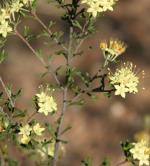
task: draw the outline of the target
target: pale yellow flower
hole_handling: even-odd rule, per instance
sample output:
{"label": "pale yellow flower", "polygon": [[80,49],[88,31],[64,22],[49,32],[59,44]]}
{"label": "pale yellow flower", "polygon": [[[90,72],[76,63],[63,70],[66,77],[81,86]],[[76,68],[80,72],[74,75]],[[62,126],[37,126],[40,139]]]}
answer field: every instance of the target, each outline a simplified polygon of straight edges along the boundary
{"label": "pale yellow flower", "polygon": [[0,23],[0,34],[5,38],[6,38],[8,33],[12,32],[12,27],[10,26],[9,25],[7,21],[3,21],[1,25]]}
{"label": "pale yellow flower", "polygon": [[22,3],[27,6],[30,4],[32,4],[34,0],[22,0]]}
{"label": "pale yellow flower", "polygon": [[9,2],[6,2],[5,7],[1,8],[0,11],[0,35],[2,35],[5,39],[9,33],[13,31],[14,27],[13,24],[15,24],[15,14],[19,12],[25,7],[28,7],[28,5],[30,2],[33,2],[33,0],[28,0],[28,3],[27,2],[26,4],[27,0],[13,0],[8,3]]}
{"label": "pale yellow flower", "polygon": [[51,143],[46,145],[47,146],[44,146],[40,149],[37,150],[39,154],[40,154],[42,158],[44,158],[48,155],[52,157],[54,156],[54,149],[55,143],[53,140]]}
{"label": "pale yellow flower", "polygon": [[114,1],[115,0],[100,0],[101,6],[103,7],[103,11],[107,11],[108,10],[113,11],[113,5],[115,4]]}
{"label": "pale yellow flower", "polygon": [[147,143],[147,141],[143,140],[139,141],[141,142],[133,143],[134,146],[130,151],[133,156],[134,161],[135,160],[138,160],[139,162],[139,166],[143,166],[144,165],[149,166],[150,162],[149,164],[150,154],[150,148]]}
{"label": "pale yellow flower", "polygon": [[19,142],[22,144],[28,144],[31,139],[30,136],[25,135],[21,135],[20,137],[19,135]]}
{"label": "pale yellow flower", "polygon": [[10,13],[10,9],[8,8],[4,8],[6,9],[2,8],[0,11],[0,22],[2,25],[2,22],[6,21],[6,20],[11,18]]}
{"label": "pale yellow flower", "polygon": [[41,92],[41,93],[35,95],[38,97],[38,102],[43,103],[45,102],[47,98],[47,94],[45,92]]}
{"label": "pale yellow flower", "polygon": [[95,2],[97,3],[91,3],[88,9],[87,8],[87,12],[91,13],[93,17],[96,17],[98,14],[99,13],[103,11],[100,5],[99,6],[99,2]]}
{"label": "pale yellow flower", "polygon": [[127,92],[128,93],[132,93],[134,94],[138,92],[138,90],[139,78],[135,72],[135,68],[132,63],[124,63],[120,68],[116,70],[114,74],[109,74],[110,84],[114,86],[116,90],[115,93],[115,95],[121,95],[124,99],[125,97]]}
{"label": "pale yellow flower", "polygon": [[57,105],[53,97],[48,95],[44,92],[40,92],[42,93],[36,95],[38,98],[38,104],[39,108],[38,112],[40,113],[44,113],[47,117],[48,113],[51,113],[57,111]]}
{"label": "pale yellow flower", "polygon": [[23,4],[25,4],[25,5],[29,3],[29,0],[22,0]]}
{"label": "pale yellow flower", "polygon": [[41,136],[43,132],[45,129],[46,128],[42,128],[39,123],[36,123],[33,127],[33,131],[36,135]]}
{"label": "pale yellow flower", "polygon": [[82,0],[81,3],[87,4],[88,7],[87,12],[92,14],[93,17],[95,17],[100,13],[104,12],[108,10],[113,11],[113,7],[115,4],[117,0]]}
{"label": "pale yellow flower", "polygon": [[96,1],[92,0],[82,0],[81,3],[84,4],[82,3],[90,4]]}
{"label": "pale yellow flower", "polygon": [[19,131],[19,135],[24,135],[29,136],[32,130],[32,129],[29,124],[27,124],[19,128],[20,132]]}
{"label": "pale yellow flower", "polygon": [[11,10],[10,8],[11,13],[19,12],[22,8],[23,6],[23,2],[22,4],[20,0],[16,0],[18,1],[14,1],[11,5]]}
{"label": "pale yellow flower", "polygon": [[121,85],[114,85],[115,89],[116,89],[115,94],[115,95],[119,95],[123,97],[124,99],[126,96],[126,92],[127,94],[128,90],[124,85],[120,84]]}

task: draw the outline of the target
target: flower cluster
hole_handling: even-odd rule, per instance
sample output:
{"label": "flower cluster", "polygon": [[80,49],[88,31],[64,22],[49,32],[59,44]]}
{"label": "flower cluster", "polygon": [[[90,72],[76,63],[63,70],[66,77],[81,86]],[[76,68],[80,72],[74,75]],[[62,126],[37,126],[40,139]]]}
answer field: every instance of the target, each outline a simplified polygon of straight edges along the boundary
{"label": "flower cluster", "polygon": [[114,74],[109,73],[110,84],[114,86],[115,90],[115,95],[121,95],[124,99],[125,97],[127,92],[128,93],[134,93],[134,94],[138,92],[138,87],[137,89],[139,82],[139,78],[136,73],[135,70],[135,66],[130,62],[128,63],[124,63],[121,67],[116,70]]}
{"label": "flower cluster", "polygon": [[53,97],[48,94],[48,91],[50,91],[50,89],[48,90],[47,88],[47,92],[42,91],[41,93],[37,94],[36,95],[37,99],[38,97],[38,105],[39,107],[38,112],[40,113],[44,113],[47,117],[48,113],[51,113],[57,111],[57,105]]}
{"label": "flower cluster", "polygon": [[108,10],[113,11],[113,7],[115,4],[117,0],[82,0],[82,3],[84,3],[88,5],[88,7],[87,12],[92,14],[93,17],[95,17],[100,13],[104,12]]}
{"label": "flower cluster", "polygon": [[2,35],[2,37],[6,38],[9,33],[13,31],[13,21],[15,21],[15,14],[19,12],[21,10],[23,10],[23,7],[27,7],[34,1],[32,0],[12,0],[11,3],[9,3],[5,4],[5,7],[1,8],[0,9],[0,35]]}
{"label": "flower cluster", "polygon": [[43,131],[46,129],[42,127],[41,127],[39,123],[34,124],[33,126],[31,126],[28,124],[25,125],[19,128],[20,132],[19,133],[20,137],[19,138],[19,142],[22,144],[28,144],[31,139],[31,137],[33,134],[39,136],[41,136]]}
{"label": "flower cluster", "polygon": [[150,156],[150,148],[147,141],[143,140],[139,141],[141,142],[133,143],[134,148],[133,146],[133,149],[132,147],[130,151],[133,156],[134,161],[135,160],[138,160],[139,162],[139,166],[145,165],[149,166],[150,162],[149,164]]}
{"label": "flower cluster", "polygon": [[104,64],[105,66],[108,65],[109,62],[115,62],[116,58],[123,53],[124,53],[127,47],[125,43],[119,40],[112,40],[112,39],[108,42],[102,42],[100,43],[100,47],[103,53],[105,60],[105,64]]}

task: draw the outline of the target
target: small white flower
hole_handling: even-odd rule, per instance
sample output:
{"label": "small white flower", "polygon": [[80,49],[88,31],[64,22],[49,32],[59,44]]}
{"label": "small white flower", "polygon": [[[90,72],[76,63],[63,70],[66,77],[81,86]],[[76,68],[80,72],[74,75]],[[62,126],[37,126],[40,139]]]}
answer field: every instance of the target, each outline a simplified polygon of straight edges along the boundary
{"label": "small white flower", "polygon": [[22,144],[28,144],[31,139],[30,136],[24,135],[20,136],[19,137],[19,142]]}
{"label": "small white flower", "polygon": [[10,12],[9,8],[3,9],[3,7],[0,11],[0,23],[2,23],[4,21],[8,19],[10,19],[11,15],[10,17]]}
{"label": "small white flower", "polygon": [[32,131],[32,129],[29,124],[25,124],[27,125],[20,127],[19,131],[20,129],[19,135],[24,135],[29,136],[31,131]]}
{"label": "small white flower", "polygon": [[121,84],[122,85],[116,85],[114,86],[116,90],[115,93],[115,95],[119,95],[123,97],[124,99],[126,95],[126,94],[128,91],[128,90],[125,86]]}
{"label": "small white flower", "polygon": [[48,113],[51,113],[57,111],[57,105],[53,97],[48,95],[44,91],[36,95],[38,98],[38,104],[39,108],[38,112],[40,113],[44,113],[47,117]]}
{"label": "small white flower", "polygon": [[22,1],[24,5],[28,5],[29,3],[33,3],[34,0],[22,0]]}
{"label": "small white flower", "polygon": [[14,1],[11,6],[11,13],[19,12],[22,8],[23,7],[23,3],[20,2],[20,0],[16,0],[18,1]]}
{"label": "small white flower", "polygon": [[94,18],[100,13],[104,12],[108,10],[113,11],[113,7],[117,0],[82,0],[81,3],[87,4],[88,7],[87,12],[91,13]]}
{"label": "small white flower", "polygon": [[12,32],[14,27],[12,26],[13,27],[9,26],[14,24],[11,23],[15,23],[15,14],[19,12],[24,8],[22,7],[28,7],[31,2],[33,2],[33,0],[14,0],[10,1],[10,3],[6,3],[5,7],[1,8],[0,11],[0,35],[1,35],[5,38],[7,37],[8,33]]}
{"label": "small white flower", "polygon": [[43,131],[46,129],[44,128],[42,128],[39,123],[35,124],[33,127],[33,131],[36,135],[41,136]]}
{"label": "small white flower", "polygon": [[12,32],[12,28],[7,21],[4,21],[4,23],[3,21],[1,25],[0,23],[0,34],[5,38],[6,38],[8,33]]}
{"label": "small white flower", "polygon": [[141,142],[133,143],[134,147],[130,150],[131,154],[132,152],[133,158],[134,159],[139,161],[139,166],[143,166],[144,165],[149,166],[150,152],[150,147],[148,146],[148,142],[147,142],[144,140],[139,141]]}
{"label": "small white flower", "polygon": [[94,17],[96,17],[98,14],[99,13],[103,11],[101,5],[100,7],[99,2],[95,2],[97,3],[91,3],[88,9],[87,8],[87,12],[91,13],[93,16]]}

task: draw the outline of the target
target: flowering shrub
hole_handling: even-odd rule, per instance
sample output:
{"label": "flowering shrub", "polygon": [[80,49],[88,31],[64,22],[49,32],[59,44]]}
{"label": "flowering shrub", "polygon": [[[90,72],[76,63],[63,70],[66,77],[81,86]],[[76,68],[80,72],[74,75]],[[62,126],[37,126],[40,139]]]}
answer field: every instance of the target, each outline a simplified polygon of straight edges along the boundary
{"label": "flowering shrub", "polygon": [[[20,164],[9,155],[7,145],[11,143],[23,153],[29,156],[35,156],[32,159],[36,165],[47,165],[56,166],[59,158],[64,153],[66,140],[65,142],[61,137],[71,128],[69,127],[63,128],[63,122],[66,113],[66,109],[70,106],[84,104],[84,96],[86,95],[93,98],[96,93],[102,93],[109,97],[116,95],[125,98],[128,93],[134,94],[138,93],[140,79],[135,67],[132,62],[120,62],[119,58],[125,51],[127,47],[125,43],[117,39],[111,39],[108,42],[104,41],[100,42],[100,48],[104,57],[103,66],[94,75],[90,75],[88,72],[82,73],[77,67],[72,64],[74,57],[77,57],[82,54],[81,47],[86,39],[95,32],[95,23],[98,17],[102,17],[105,12],[114,10],[117,0],[74,0],[70,1],[60,0],[48,0],[48,4],[55,5],[59,8],[63,9],[64,13],[62,17],[63,21],[69,26],[69,39],[65,42],[64,32],[53,32],[50,28],[55,25],[51,20],[48,26],[40,19],[37,13],[37,8],[38,0],[11,0],[3,4],[0,9],[0,47],[1,51],[0,58],[0,63],[4,62],[6,55],[3,48],[8,37],[14,35],[18,37],[29,49],[33,54],[41,63],[45,67],[46,71],[43,75],[43,77],[48,74],[52,75],[55,82],[55,84],[49,83],[46,85],[41,85],[37,93],[33,96],[34,108],[35,111],[32,114],[17,107],[15,103],[21,92],[21,89],[14,93],[10,86],[6,86],[1,76],[0,78],[0,82],[4,92],[0,92],[0,141],[6,144],[0,150],[0,165],[4,166],[5,165],[14,166]],[[149,133],[145,132],[142,136],[136,143],[129,142],[129,141],[121,143],[125,160],[115,165],[120,166],[127,162],[140,166],[145,165],[149,165],[150,156]],[[46,41],[52,41],[61,48],[52,55],[48,60],[44,55],[43,51],[35,49],[29,41],[33,37],[30,33],[30,28],[25,25],[23,34],[18,31],[19,24],[21,23],[23,17],[30,17],[36,20],[43,29],[43,31],[35,37],[39,38],[44,36]],[[56,68],[49,62],[56,56],[63,56],[65,60],[65,65]],[[42,116],[50,116],[56,120],[49,122],[47,121],[43,123],[37,120],[35,116],[36,114],[40,114]],[[55,90],[62,94],[62,108],[60,108],[54,96]],[[82,165],[87,166],[92,166],[92,162],[89,158],[82,161]],[[106,166],[110,165],[106,160],[100,165]],[[82,86],[79,85],[77,80],[81,80]],[[114,65],[115,69],[113,73],[112,65]],[[94,83],[98,79],[96,88]]]}

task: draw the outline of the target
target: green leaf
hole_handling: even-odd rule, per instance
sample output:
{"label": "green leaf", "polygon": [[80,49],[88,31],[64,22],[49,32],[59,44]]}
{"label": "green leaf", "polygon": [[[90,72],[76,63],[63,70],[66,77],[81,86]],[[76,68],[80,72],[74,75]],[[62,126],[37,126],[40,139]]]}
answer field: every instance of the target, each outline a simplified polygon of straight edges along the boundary
{"label": "green leaf", "polygon": [[130,149],[131,149],[135,146],[133,144],[128,141],[124,142],[122,142],[121,145],[123,151],[127,161],[131,162],[133,165],[134,163],[133,157],[130,151]]}
{"label": "green leaf", "polygon": [[67,144],[68,142],[68,141],[60,139],[56,140],[64,144]]}
{"label": "green leaf", "polygon": [[18,165],[17,161],[16,161],[12,159],[8,159],[8,166],[18,166]]}
{"label": "green leaf", "polygon": [[57,24],[53,21],[50,21],[48,26],[49,30],[53,25]]}
{"label": "green leaf", "polygon": [[83,106],[85,103],[86,102],[82,99],[80,99],[80,100],[72,102],[73,101],[68,101],[68,106],[76,105],[77,106]]}
{"label": "green leaf", "polygon": [[5,140],[7,138],[8,134],[7,132],[1,132],[0,135],[0,140]]}
{"label": "green leaf", "polygon": [[110,164],[109,160],[108,159],[104,159],[104,160],[101,164],[100,166],[109,166]]}
{"label": "green leaf", "polygon": [[29,26],[24,26],[24,36],[27,36],[29,33],[29,29],[30,31]]}
{"label": "green leaf", "polygon": [[0,53],[0,64],[6,59],[7,55],[3,49]]}
{"label": "green leaf", "polygon": [[20,90],[16,90],[18,91],[14,94],[12,94],[12,97],[15,99],[21,95],[22,89],[18,89]]}
{"label": "green leaf", "polygon": [[45,124],[45,125],[47,128],[52,137],[55,138],[55,131],[52,125],[48,123]]}
{"label": "green leaf", "polygon": [[88,158],[82,161],[81,160],[82,166],[92,166],[92,159],[88,157]]}
{"label": "green leaf", "polygon": [[13,118],[21,117],[25,117],[26,115],[26,110],[15,109],[13,114]]}
{"label": "green leaf", "polygon": [[32,9],[35,10],[37,6],[37,0],[34,0],[32,3]]}
{"label": "green leaf", "polygon": [[80,21],[74,20],[73,22],[73,26],[79,28],[81,31],[82,29],[82,27],[80,23],[78,22]]}
{"label": "green leaf", "polygon": [[69,126],[67,127],[62,131],[60,135],[62,135],[71,129],[72,129],[72,126]]}
{"label": "green leaf", "polygon": [[3,92],[0,92],[0,98],[1,100],[3,96]]}

